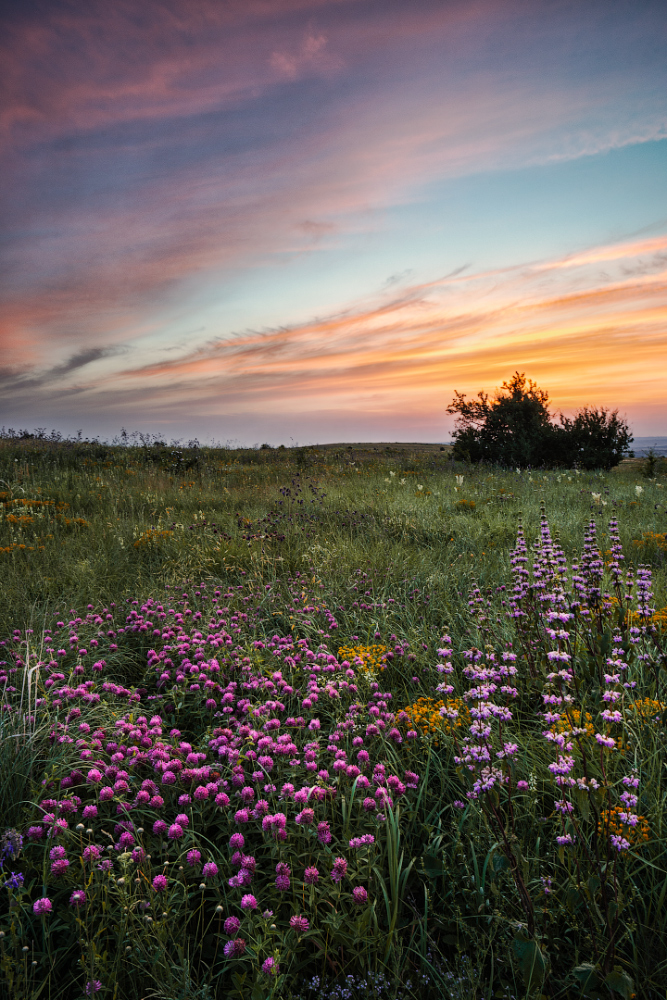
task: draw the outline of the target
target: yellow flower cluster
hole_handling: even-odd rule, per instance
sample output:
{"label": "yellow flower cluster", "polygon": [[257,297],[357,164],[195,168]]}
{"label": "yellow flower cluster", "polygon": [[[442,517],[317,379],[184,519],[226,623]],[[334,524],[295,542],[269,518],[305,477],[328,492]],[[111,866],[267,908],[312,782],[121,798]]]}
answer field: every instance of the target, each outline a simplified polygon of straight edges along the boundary
{"label": "yellow flower cluster", "polygon": [[27,515],[7,514],[6,519],[8,523],[21,527],[24,527],[30,524],[34,523],[34,517]]}
{"label": "yellow flower cluster", "polygon": [[[436,735],[436,737],[441,733],[453,733],[462,726],[470,725],[470,713],[467,707],[460,698],[443,700],[438,700],[428,697],[421,697],[414,703],[405,707],[404,711],[409,718],[413,727],[419,730],[425,735]],[[440,715],[440,709],[444,709],[448,714]]]}
{"label": "yellow flower cluster", "polygon": [[[31,508],[52,507],[59,509],[67,508],[69,504],[61,502],[57,503],[51,500],[36,500],[30,499],[19,498],[15,499],[6,500],[2,503],[2,507],[19,506]],[[3,498],[9,495],[4,491],[0,496]]]}
{"label": "yellow flower cluster", "polygon": [[667,532],[663,533],[651,532],[642,532],[642,538],[633,540],[633,545],[636,547],[642,548],[654,546],[663,552],[667,552]]}
{"label": "yellow flower cluster", "polygon": [[347,660],[364,674],[371,675],[386,668],[386,659],[387,647],[383,645],[360,645],[339,647],[338,654],[340,660]]}
{"label": "yellow flower cluster", "polygon": [[46,547],[43,545],[36,545],[38,546],[27,545],[20,543],[14,543],[4,547],[0,547],[0,553],[9,554],[17,550],[24,551],[29,551],[42,550]]}
{"label": "yellow flower cluster", "polygon": [[649,698],[643,698],[632,703],[628,706],[628,710],[634,713],[644,721],[651,721],[663,711],[667,706],[657,700]]}
{"label": "yellow flower cluster", "polygon": [[658,610],[648,619],[640,617],[638,612],[628,611],[626,617],[628,624],[648,624],[655,625],[662,629],[667,629],[667,606]]}
{"label": "yellow flower cluster", "polygon": [[173,531],[168,530],[146,529],[133,544],[135,548],[149,547],[153,544],[157,544],[169,538],[173,535]]}
{"label": "yellow flower cluster", "polygon": [[551,726],[551,732],[556,733],[569,733],[574,729],[585,729],[585,737],[593,737],[596,731],[592,719],[592,715],[586,711],[582,720],[582,714],[580,709],[572,708],[569,712],[569,718],[564,715],[555,724]]}
{"label": "yellow flower cluster", "polygon": [[624,837],[631,844],[637,845],[647,842],[650,837],[650,827],[645,817],[640,815],[635,826],[630,826],[621,820],[619,814],[627,811],[623,806],[615,806],[610,809],[602,809],[598,830],[599,834],[606,830],[608,836],[616,835]]}

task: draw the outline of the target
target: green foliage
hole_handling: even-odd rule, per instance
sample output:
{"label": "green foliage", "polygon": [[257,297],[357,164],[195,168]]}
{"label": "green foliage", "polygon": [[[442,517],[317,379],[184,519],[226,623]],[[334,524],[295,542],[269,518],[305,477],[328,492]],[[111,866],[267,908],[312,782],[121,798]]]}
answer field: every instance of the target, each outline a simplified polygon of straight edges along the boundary
{"label": "green foliage", "polygon": [[481,391],[476,399],[468,401],[464,394],[457,392],[446,412],[457,416],[454,451],[455,459],[474,463],[481,462],[516,468],[535,467],[574,466],[586,469],[609,469],[619,464],[627,452],[632,439],[626,422],[604,408],[583,407],[572,419],[560,415],[559,424],[552,421],[548,407],[549,395],[522,373],[516,372],[509,381],[504,383],[493,399]]}
{"label": "green foliage", "polygon": [[[48,663],[46,630],[62,636],[64,686],[91,680],[99,703],[76,697],[60,705],[43,667],[38,676],[39,713],[17,667],[6,698],[18,710],[1,714],[0,803],[3,827],[37,823],[43,797],[97,799],[86,782],[59,791],[59,782],[83,766],[81,721],[108,734],[91,759],[111,759],[105,745],[118,720],[163,714],[163,743],[175,754],[182,739],[203,754],[221,721],[206,704],[205,681],[172,676],[164,689],[149,650],[181,662],[162,633],[175,630],[179,614],[192,644],[220,662],[225,679],[248,685],[279,670],[295,694],[282,697],[287,715],[320,718],[320,736],[338,733],[351,761],[356,731],[389,773],[418,772],[422,780],[374,827],[362,807],[364,794],[327,762],[337,797],[316,806],[331,824],[332,844],[316,846],[313,827],[297,828],[289,804],[271,804],[289,814],[292,891],[279,897],[273,882],[281,848],[255,829],[248,837],[259,864],[250,890],[275,913],[272,921],[246,915],[248,949],[239,960],[224,959],[223,919],[240,908],[227,844],[237,803],[225,814],[208,802],[193,808],[185,837],[174,843],[151,832],[156,814],[140,802],[129,811],[135,835],[152,857],[140,866],[116,849],[112,874],[86,868],[80,858],[87,842],[117,844],[117,808],[130,803],[147,772],[127,767],[132,796],[119,791],[78,831],[79,810],[64,841],[72,866],[59,879],[50,875],[49,841],[27,843],[14,868],[26,875],[22,888],[0,887],[2,987],[11,1000],[80,998],[86,981],[101,980],[100,997],[134,1000],[151,996],[201,1000],[221,996],[331,1000],[343,988],[356,997],[476,1000],[490,996],[662,1000],[667,976],[667,867],[665,763],[667,709],[626,720],[627,748],[610,762],[588,752],[587,767],[605,791],[572,795],[582,854],[558,847],[551,753],[541,712],[549,648],[534,601],[520,626],[506,615],[517,523],[522,511],[531,565],[544,501],[568,565],[581,557],[584,524],[594,515],[603,566],[610,562],[607,520],[616,515],[628,568],[651,559],[656,608],[667,605],[666,570],[659,547],[634,542],[664,533],[665,479],[641,480],[629,465],[611,472],[521,473],[461,468],[445,454],[269,450],[181,449],[180,457],[165,446],[66,444],[28,438],[0,443],[3,515],[0,527],[2,553],[1,627],[5,662]],[[456,699],[466,690],[464,650],[507,651],[509,641],[519,657],[520,679],[506,736],[519,746],[512,772],[528,789],[468,803],[469,777],[455,761],[466,728],[408,736],[399,711],[421,698],[439,700],[438,684],[451,679]],[[302,707],[309,671],[275,659],[275,637],[306,640],[315,655],[321,644],[339,661],[338,647],[383,644],[392,655],[369,677],[352,664],[359,690]],[[571,649],[578,671],[574,703],[599,721],[608,659],[624,614],[600,607],[588,632],[582,619]],[[641,775],[639,811],[650,827],[650,838],[620,857],[609,856],[596,822],[631,766]],[[659,623],[628,656],[635,699],[665,703],[665,631]],[[376,740],[365,737],[366,715],[356,729],[340,730],[351,703],[371,704],[375,683],[397,717]],[[318,896],[299,880],[308,858],[346,856],[352,876],[339,889],[323,878]],[[215,590],[240,660],[235,667],[223,645],[207,646]],[[186,859],[193,846],[217,861],[221,875],[204,889]],[[372,829],[377,837],[373,856],[349,851],[349,839]],[[173,823],[182,786],[164,790],[164,818]],[[452,639],[452,674],[437,672],[444,633]],[[293,912],[308,913],[312,925],[300,940],[287,922]],[[23,501],[51,501],[87,524],[66,525],[53,506],[26,506]],[[84,884],[90,901],[84,914],[69,905],[70,892]],[[33,914],[32,903],[51,895],[55,911],[47,919]],[[159,903],[149,883],[165,870],[170,887]],[[259,967],[277,950],[281,974],[269,980]],[[368,888],[369,906],[358,909],[350,897],[353,883]],[[277,789],[297,771],[286,758],[275,769]],[[68,642],[70,620],[90,656],[81,656]],[[250,711],[261,708],[268,694],[249,687]],[[21,525],[6,518],[20,508],[34,521]],[[402,744],[387,738],[389,726],[400,728]],[[149,616],[159,635],[131,616]],[[524,885],[535,917],[529,930]],[[103,682],[121,686],[126,694],[102,689]],[[613,592],[608,564],[603,591]],[[608,927],[616,927],[611,958]]]}

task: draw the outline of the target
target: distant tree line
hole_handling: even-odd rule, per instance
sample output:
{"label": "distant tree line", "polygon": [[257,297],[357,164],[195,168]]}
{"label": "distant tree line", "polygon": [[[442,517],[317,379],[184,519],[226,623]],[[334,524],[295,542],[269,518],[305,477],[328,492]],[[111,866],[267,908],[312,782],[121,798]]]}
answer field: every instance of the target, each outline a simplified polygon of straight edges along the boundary
{"label": "distant tree line", "polygon": [[628,455],[632,437],[627,422],[618,416],[618,410],[610,411],[605,408],[582,407],[572,419],[559,414],[556,420],[550,415],[548,394],[522,373],[516,372],[492,397],[482,391],[474,399],[468,400],[464,394],[457,391],[446,412],[456,415],[453,457],[459,460],[490,463],[510,467],[573,467],[610,469]]}

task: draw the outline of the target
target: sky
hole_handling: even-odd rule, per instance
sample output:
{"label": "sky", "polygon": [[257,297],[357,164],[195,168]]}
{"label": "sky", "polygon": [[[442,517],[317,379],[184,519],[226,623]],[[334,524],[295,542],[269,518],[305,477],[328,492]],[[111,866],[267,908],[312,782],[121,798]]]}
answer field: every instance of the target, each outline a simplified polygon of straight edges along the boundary
{"label": "sky", "polygon": [[0,16],[0,424],[113,437],[122,428],[165,436],[250,445],[363,441],[447,441],[455,424],[446,410],[455,393],[492,392],[518,369],[549,392],[552,410],[570,415],[583,405],[618,409],[636,435],[667,435],[667,5],[661,0],[118,0],[4,0]]}

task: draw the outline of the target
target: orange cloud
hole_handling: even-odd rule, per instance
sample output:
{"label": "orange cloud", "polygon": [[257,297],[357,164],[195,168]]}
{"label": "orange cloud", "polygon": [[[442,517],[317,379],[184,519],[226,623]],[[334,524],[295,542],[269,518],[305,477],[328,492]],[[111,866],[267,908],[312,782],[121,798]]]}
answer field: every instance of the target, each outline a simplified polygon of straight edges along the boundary
{"label": "orange cloud", "polygon": [[[667,271],[554,295],[537,294],[546,265],[506,270],[504,284],[497,273],[446,280],[447,296],[434,294],[435,283],[412,287],[399,297],[388,298],[364,310],[350,310],[318,321],[267,332],[249,332],[202,345],[179,358],[136,368],[121,367],[102,381],[76,382],[91,404],[107,405],[113,395],[113,408],[131,405],[136,411],[149,413],[169,404],[200,414],[267,413],[302,415],[331,410],[392,414],[399,408],[410,422],[442,413],[455,388],[470,394],[499,385],[515,368],[526,371],[549,390],[555,407],[570,410],[584,404],[664,409],[664,373],[667,369]],[[550,267],[563,281],[563,261],[557,259]],[[454,300],[450,289],[457,284],[459,291]],[[604,256],[601,248],[589,260]]]}

